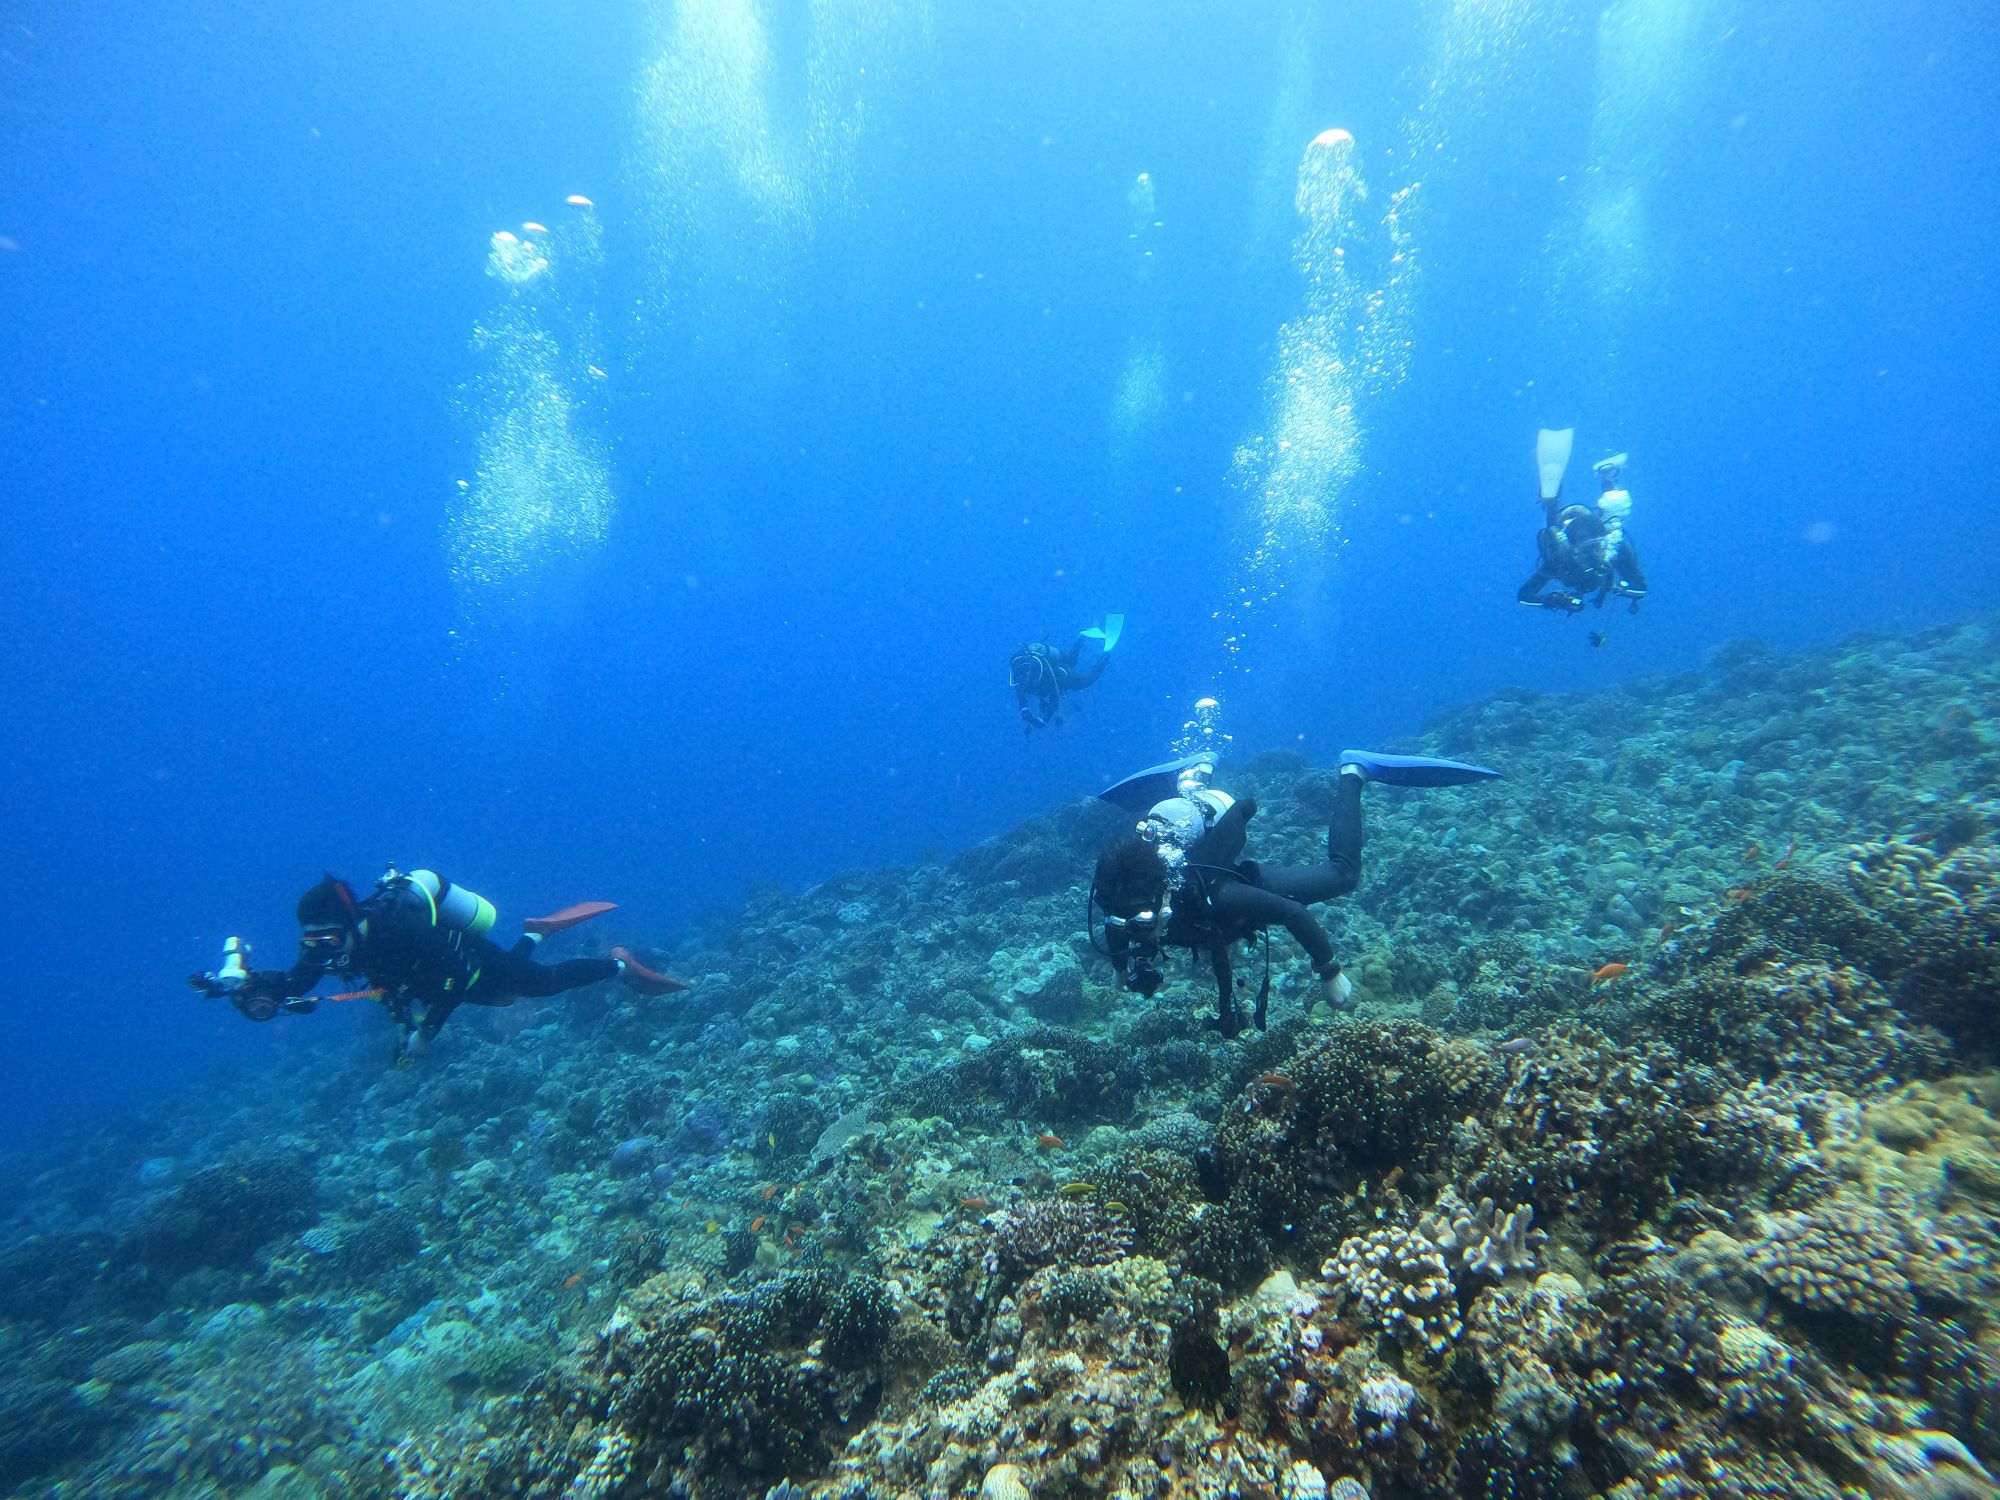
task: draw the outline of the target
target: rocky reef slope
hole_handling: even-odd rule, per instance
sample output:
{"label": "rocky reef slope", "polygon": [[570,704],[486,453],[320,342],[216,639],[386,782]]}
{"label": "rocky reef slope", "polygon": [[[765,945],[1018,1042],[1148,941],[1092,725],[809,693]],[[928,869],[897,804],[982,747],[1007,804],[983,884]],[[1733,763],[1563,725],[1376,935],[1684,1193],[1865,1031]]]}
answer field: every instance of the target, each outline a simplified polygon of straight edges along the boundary
{"label": "rocky reef slope", "polygon": [[[1307,1014],[1312,976],[1280,934],[1270,1032],[1220,1041],[1205,977],[1177,972],[1153,1003],[1115,994],[1081,927],[1090,859],[1121,815],[1079,801],[941,866],[842,875],[803,895],[759,894],[734,928],[666,955],[704,981],[687,1003],[597,994],[456,1019],[423,1067],[384,1072],[376,1047],[240,1083],[192,1110],[109,1127],[10,1182],[11,1223],[0,1237],[0,1487],[25,1495],[483,1496],[1282,1497],[2000,1496],[2000,1058],[2000,658],[1990,623],[1792,657],[1731,647],[1704,672],[1583,697],[1500,696],[1439,719],[1421,747],[1503,766],[1504,783],[1437,793],[1370,789],[1367,884],[1329,920],[1360,1001],[1352,1015]],[[1261,802],[1250,853],[1266,862],[1315,858],[1334,791],[1328,771],[1270,757],[1221,778]]]}

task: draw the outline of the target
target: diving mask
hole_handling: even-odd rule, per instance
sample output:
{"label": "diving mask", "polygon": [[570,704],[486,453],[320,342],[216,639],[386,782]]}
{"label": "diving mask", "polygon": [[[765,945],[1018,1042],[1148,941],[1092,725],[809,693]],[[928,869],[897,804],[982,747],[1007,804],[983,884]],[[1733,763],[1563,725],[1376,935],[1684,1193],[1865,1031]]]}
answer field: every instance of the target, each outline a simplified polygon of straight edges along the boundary
{"label": "diving mask", "polygon": [[342,967],[347,962],[352,931],[347,927],[310,928],[301,933],[300,942],[302,950],[329,967]]}

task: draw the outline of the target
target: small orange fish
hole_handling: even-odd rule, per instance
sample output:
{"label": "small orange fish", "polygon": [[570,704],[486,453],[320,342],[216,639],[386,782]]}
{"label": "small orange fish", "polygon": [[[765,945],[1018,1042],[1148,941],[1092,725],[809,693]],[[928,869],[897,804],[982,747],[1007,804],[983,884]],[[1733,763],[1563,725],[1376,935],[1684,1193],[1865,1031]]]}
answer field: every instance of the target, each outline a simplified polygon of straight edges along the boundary
{"label": "small orange fish", "polygon": [[1790,865],[1799,848],[1799,840],[1795,835],[1791,840],[1786,852],[1776,863],[1774,869],[1783,870]]}
{"label": "small orange fish", "polygon": [[1672,918],[1664,921],[1658,931],[1657,939],[1663,942],[1671,936],[1677,929],[1677,924]]}
{"label": "small orange fish", "polygon": [[762,1191],[762,1199],[767,1202],[771,1201],[779,1192],[779,1188],[777,1184],[772,1184],[766,1186]]}
{"label": "small orange fish", "polygon": [[1061,1136],[1052,1132],[1044,1132],[1037,1135],[1036,1142],[1037,1146],[1044,1150],[1062,1149],[1066,1144]]}
{"label": "small orange fish", "polygon": [[1761,858],[1764,852],[1760,842],[1754,841],[1745,848],[1745,859],[1753,862]]}
{"label": "small orange fish", "polygon": [[577,1272],[566,1278],[562,1285],[565,1290],[573,1289],[584,1281],[585,1277],[584,1272]]}
{"label": "small orange fish", "polygon": [[1739,887],[1728,888],[1724,893],[1725,899],[1735,903],[1741,903],[1749,900],[1754,892],[1748,887]]}
{"label": "small orange fish", "polygon": [[767,1216],[760,1215],[753,1219],[749,1227],[751,1232],[754,1233],[761,1231],[767,1221]]}
{"label": "small orange fish", "polygon": [[1283,1074],[1275,1072],[1267,1072],[1253,1080],[1258,1084],[1284,1089],[1294,1089],[1295,1085],[1292,1079]]}
{"label": "small orange fish", "polygon": [[1590,984],[1593,989],[1614,981],[1626,974],[1629,969],[1629,964],[1621,962],[1611,962],[1603,965],[1592,974]]}
{"label": "small orange fish", "polygon": [[970,1196],[962,1199],[959,1205],[960,1209],[977,1212],[982,1212],[991,1208],[990,1200],[981,1196]]}

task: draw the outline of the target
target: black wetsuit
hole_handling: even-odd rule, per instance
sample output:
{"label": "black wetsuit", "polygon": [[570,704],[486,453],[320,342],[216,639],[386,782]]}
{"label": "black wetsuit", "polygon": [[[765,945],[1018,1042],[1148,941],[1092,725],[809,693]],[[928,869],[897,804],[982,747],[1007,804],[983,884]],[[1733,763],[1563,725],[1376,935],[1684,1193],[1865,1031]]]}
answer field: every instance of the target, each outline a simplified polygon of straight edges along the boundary
{"label": "black wetsuit", "polygon": [[1010,677],[1023,720],[1031,730],[1058,721],[1064,695],[1091,686],[1100,677],[1109,659],[1109,651],[1101,653],[1088,669],[1077,670],[1086,639],[1081,636],[1065,651],[1059,653],[1044,642],[1020,648],[1014,655],[1010,667]]}
{"label": "black wetsuit", "polygon": [[304,944],[290,971],[261,971],[233,997],[239,1011],[254,1020],[268,1020],[280,1010],[301,1014],[314,1008],[308,992],[328,976],[362,975],[369,987],[382,990],[382,1002],[400,1024],[432,1038],[460,1003],[503,1007],[520,998],[543,998],[615,977],[620,969],[615,959],[573,959],[552,966],[534,963],[535,940],[524,936],[510,949],[437,922],[433,902],[408,880],[398,879],[381,886],[358,904],[359,923],[346,953],[330,959]]}
{"label": "black wetsuit", "polygon": [[[1537,534],[1538,562],[1536,570],[1516,593],[1519,603],[1574,612],[1582,607],[1582,596],[1594,594],[1599,605],[1613,590],[1638,599],[1648,588],[1634,545],[1622,534],[1609,560],[1604,555],[1604,526],[1595,514],[1586,512],[1566,524],[1559,522],[1560,500],[1544,501],[1547,523]],[[1541,592],[1551,582],[1562,584],[1562,588],[1545,594]]]}
{"label": "black wetsuit", "polygon": [[[1330,938],[1307,907],[1352,893],[1361,881],[1364,834],[1361,803],[1364,779],[1344,774],[1338,778],[1337,806],[1327,834],[1328,863],[1309,866],[1268,866],[1240,859],[1247,840],[1247,824],[1257,809],[1253,799],[1239,800],[1190,847],[1181,867],[1187,874],[1175,894],[1162,945],[1209,951],[1218,987],[1218,1023],[1225,1035],[1233,1036],[1241,1029],[1234,1002],[1233,947],[1274,925],[1283,925],[1309,954],[1314,972],[1325,980],[1340,973]],[[1125,929],[1110,926],[1106,933],[1113,960],[1123,973],[1129,939]],[[1266,992],[1260,989],[1254,1020],[1261,1029],[1265,1022]]]}

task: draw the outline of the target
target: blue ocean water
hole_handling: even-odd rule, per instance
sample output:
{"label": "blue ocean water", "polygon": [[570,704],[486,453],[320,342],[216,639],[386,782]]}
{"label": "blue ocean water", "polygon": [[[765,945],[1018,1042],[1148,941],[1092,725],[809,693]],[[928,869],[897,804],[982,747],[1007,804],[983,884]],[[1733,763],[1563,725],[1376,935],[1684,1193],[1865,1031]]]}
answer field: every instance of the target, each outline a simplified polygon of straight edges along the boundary
{"label": "blue ocean water", "polygon": [[[15,945],[0,1025],[0,1122],[13,1138],[380,1020],[351,1008],[259,1029],[181,987],[233,931],[288,954],[294,897],[326,868],[363,882],[388,859],[443,868],[518,914],[588,897],[619,901],[623,935],[661,943],[746,889],[962,847],[1162,754],[1207,692],[1242,750],[1294,744],[1313,757],[1414,730],[1431,711],[1506,684],[1568,690],[1686,664],[1744,634],[1788,645],[1951,619],[1995,603],[1995,37],[1978,6],[1626,1],[1612,5],[1212,6],[419,6],[90,8],[31,2],[10,8],[0,40],[0,492],[7,496],[1,894]],[[1593,651],[1585,628],[1513,603],[1533,560],[1535,428],[1576,425],[1578,464],[1624,448],[1652,597]],[[594,522],[486,589],[453,575],[453,508],[496,490],[495,436],[551,391],[572,406],[590,484],[534,491],[560,510],[596,484]],[[1238,451],[1281,436],[1298,330],[1328,272],[1300,266],[1299,167],[1315,135],[1349,129],[1356,181],[1317,205],[1367,295],[1320,308],[1346,371],[1292,432],[1318,463],[1272,513],[1284,556],[1251,569],[1271,467]],[[1058,730],[1024,739],[1006,685],[1007,653],[1022,638],[1064,638],[1108,609],[1130,620],[1111,669]],[[536,284],[488,273],[494,233],[576,235],[568,194],[589,196],[598,265],[571,245]],[[1352,374],[1387,350],[1400,378]]]}

